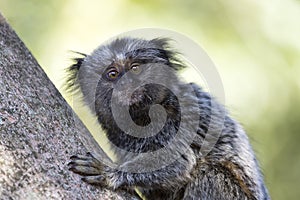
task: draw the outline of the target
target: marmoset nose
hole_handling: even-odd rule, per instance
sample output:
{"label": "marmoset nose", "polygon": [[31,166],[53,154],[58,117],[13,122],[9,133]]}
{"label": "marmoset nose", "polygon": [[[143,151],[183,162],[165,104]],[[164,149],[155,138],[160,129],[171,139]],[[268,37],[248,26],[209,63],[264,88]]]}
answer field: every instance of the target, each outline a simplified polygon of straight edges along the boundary
{"label": "marmoset nose", "polygon": [[124,86],[127,85],[135,85],[139,83],[137,78],[129,72],[125,73],[120,79],[120,83]]}
{"label": "marmoset nose", "polygon": [[134,81],[130,78],[121,78],[120,83],[122,86],[131,85],[133,82]]}

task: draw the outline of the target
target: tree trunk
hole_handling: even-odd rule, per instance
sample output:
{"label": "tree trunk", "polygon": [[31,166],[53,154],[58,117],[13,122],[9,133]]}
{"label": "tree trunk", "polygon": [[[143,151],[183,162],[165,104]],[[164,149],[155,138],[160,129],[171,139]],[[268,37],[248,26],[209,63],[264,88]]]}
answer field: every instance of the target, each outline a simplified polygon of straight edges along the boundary
{"label": "tree trunk", "polygon": [[124,191],[115,192],[96,186],[92,186],[81,181],[80,176],[74,174],[69,171],[67,164],[71,155],[78,154],[85,154],[88,150],[95,149],[101,150],[91,135],[66,102],[22,42],[0,14],[0,199],[119,199],[134,199],[138,198]]}

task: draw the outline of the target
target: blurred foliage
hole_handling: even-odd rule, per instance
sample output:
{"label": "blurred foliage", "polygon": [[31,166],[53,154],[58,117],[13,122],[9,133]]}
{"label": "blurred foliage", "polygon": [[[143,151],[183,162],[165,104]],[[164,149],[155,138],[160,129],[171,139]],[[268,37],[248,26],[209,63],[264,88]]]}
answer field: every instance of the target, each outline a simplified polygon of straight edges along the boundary
{"label": "blurred foliage", "polygon": [[[51,0],[46,1],[32,0],[0,0],[0,10],[30,49],[57,87],[61,88],[64,75],[64,68],[70,64],[68,51],[72,50],[89,53],[103,41],[119,33],[133,29],[147,27],[157,27],[169,29],[185,34],[203,46],[217,65],[220,74],[223,80],[226,96],[226,105],[234,116],[244,124],[259,158],[272,199],[299,199],[300,195],[300,153],[298,145],[300,138],[300,78],[300,27],[299,23],[300,15],[300,6],[299,1],[290,0],[282,1],[277,0],[253,1],[247,0],[235,1],[231,0],[225,1],[169,0],[117,0],[113,1],[95,0],[86,1],[80,0],[65,1]],[[78,111],[82,113],[87,111]]]}

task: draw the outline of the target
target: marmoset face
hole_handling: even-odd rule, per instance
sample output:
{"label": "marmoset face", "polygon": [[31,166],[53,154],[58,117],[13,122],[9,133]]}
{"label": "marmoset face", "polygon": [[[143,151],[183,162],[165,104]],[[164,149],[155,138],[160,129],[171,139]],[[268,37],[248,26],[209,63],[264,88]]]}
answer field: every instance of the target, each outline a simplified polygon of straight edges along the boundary
{"label": "marmoset face", "polygon": [[[185,66],[177,58],[177,52],[170,48],[168,39],[157,38],[152,40],[146,40],[142,39],[126,37],[114,40],[97,48],[91,55],[86,55],[82,54],[85,58],[75,58],[77,62],[69,68],[70,76],[68,80],[69,88],[80,88],[85,102],[89,107],[92,112],[96,114],[99,122],[106,128],[108,122],[113,122],[116,114],[126,123],[124,119],[128,118],[128,110],[133,121],[140,126],[146,126],[152,121],[160,121],[171,116],[177,119],[180,112],[179,103],[177,97],[182,92],[179,80],[175,72]],[[156,108],[155,113],[151,108]]]}
{"label": "marmoset face", "polygon": [[[166,50],[167,40],[163,39],[149,40],[151,41],[128,38],[124,38],[122,39],[118,39],[105,46],[102,46],[97,49],[89,56],[85,57],[85,62],[82,68],[86,67],[89,74],[90,73],[98,74],[97,87],[95,92],[97,101],[105,96],[105,98],[115,97],[116,103],[120,106],[131,106],[138,110],[148,109],[149,106],[153,104],[161,104],[171,90],[168,85],[168,82],[175,82],[170,86],[174,87],[177,80],[175,73],[175,68],[178,66],[171,62],[173,52]],[[102,102],[102,106],[107,105]]]}

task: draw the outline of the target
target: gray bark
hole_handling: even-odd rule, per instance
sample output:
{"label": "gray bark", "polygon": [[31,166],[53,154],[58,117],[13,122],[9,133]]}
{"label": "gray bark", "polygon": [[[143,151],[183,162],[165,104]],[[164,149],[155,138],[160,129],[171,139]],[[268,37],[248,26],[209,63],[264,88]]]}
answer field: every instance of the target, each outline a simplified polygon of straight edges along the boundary
{"label": "gray bark", "polygon": [[100,149],[90,134],[82,123],[73,112],[61,95],[48,78],[29,51],[0,14],[0,199],[119,199],[134,199],[137,198],[124,191],[115,192],[99,187],[89,185],[80,180],[80,176],[74,174],[69,171],[67,164],[71,155],[76,154],[85,154],[88,150],[95,149]]}

